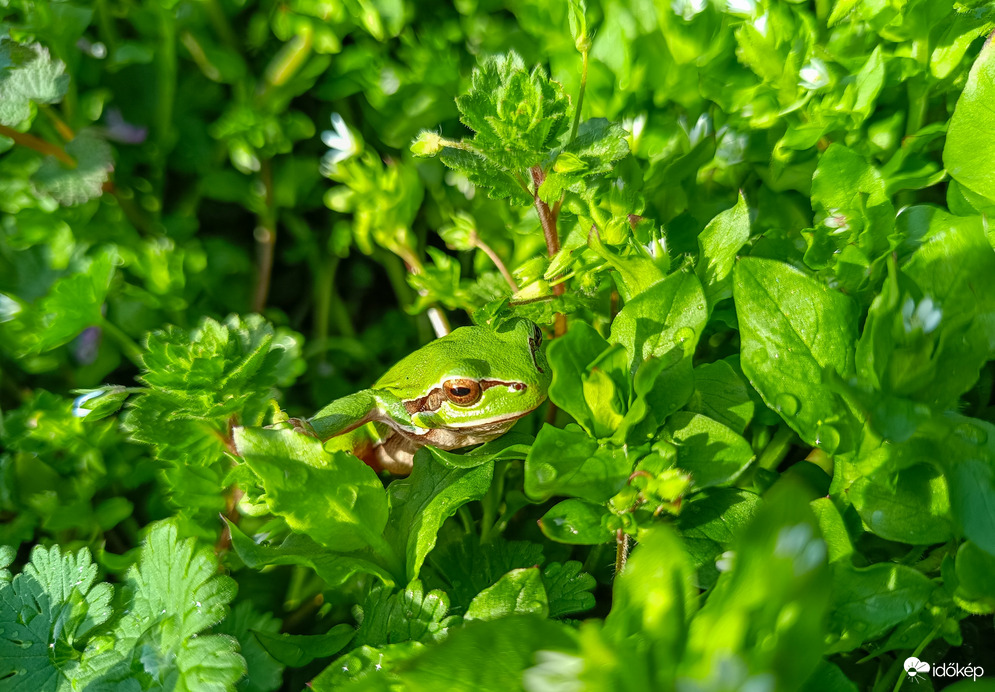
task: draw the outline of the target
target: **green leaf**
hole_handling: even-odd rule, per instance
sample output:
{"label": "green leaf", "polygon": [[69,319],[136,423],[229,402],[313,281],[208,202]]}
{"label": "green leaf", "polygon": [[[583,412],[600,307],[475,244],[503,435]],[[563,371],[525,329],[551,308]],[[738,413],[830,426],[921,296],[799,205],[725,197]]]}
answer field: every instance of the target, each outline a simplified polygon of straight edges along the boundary
{"label": "green leaf", "polygon": [[918,545],[926,545],[946,542],[953,537],[949,520],[950,506],[946,480],[938,470],[928,465],[917,465],[897,472],[883,471],[873,476],[858,479],[849,487],[848,497],[870,531],[886,539]]}
{"label": "green leaf", "polygon": [[461,539],[440,546],[428,556],[431,569],[426,572],[426,579],[431,577],[434,585],[438,585],[448,593],[455,611],[463,611],[478,593],[493,584],[503,575],[515,569],[540,565],[545,561],[541,545],[527,541],[509,541],[497,536],[482,546],[477,536],[468,533]]}
{"label": "green leaf", "polygon": [[865,642],[873,640],[891,628],[915,615],[925,604],[936,586],[930,579],[909,567],[895,564],[879,563],[861,569],[842,562],[833,565],[833,606],[830,619],[830,628],[839,640],[828,647],[830,652],[851,651]]}
{"label": "green leaf", "polygon": [[109,144],[97,135],[84,130],[65,146],[65,151],[75,162],[75,166],[69,166],[52,156],[47,157],[35,175],[35,180],[41,189],[49,194],[64,206],[72,206],[82,204],[103,194],[103,185],[108,181],[113,167],[113,153]]}
{"label": "green leaf", "polygon": [[67,91],[70,79],[65,73],[65,64],[51,58],[48,48],[35,44],[18,44],[5,36],[0,39],[0,125],[15,127],[31,116],[30,102],[48,104],[60,101]]}
{"label": "green leaf", "polygon": [[440,464],[452,468],[473,468],[496,460],[525,459],[533,438],[528,434],[512,431],[497,439],[479,446],[466,453],[458,454],[441,450],[430,446],[423,447],[428,454]]}
{"label": "green leaf", "polygon": [[246,661],[247,675],[238,682],[237,689],[243,692],[273,692],[281,686],[286,662],[274,658],[260,642],[259,636],[278,637],[281,621],[270,614],[256,611],[250,601],[243,601],[234,607],[225,619],[213,629],[213,633],[228,635],[238,640],[240,653]]}
{"label": "green leaf", "polygon": [[444,642],[426,649],[422,654],[404,665],[399,675],[406,687],[414,692],[437,690],[441,687],[470,690],[476,689],[508,690],[521,688],[523,672],[533,664],[538,651],[571,650],[574,639],[570,630],[560,623],[534,615],[513,615],[495,620],[470,622],[463,628],[452,632]]}
{"label": "green leaf", "polygon": [[753,418],[755,405],[750,397],[746,383],[727,361],[722,360],[712,363],[704,363],[694,368],[694,392],[686,407],[688,411],[705,415],[742,434]]}
{"label": "green leaf", "polygon": [[365,547],[379,549],[388,514],[387,496],[379,479],[372,469],[353,455],[343,452],[325,453],[321,441],[291,430],[272,430],[240,427],[234,434],[235,444],[245,462],[259,477],[265,491],[264,499],[272,512],[284,518],[293,530],[306,534],[317,542],[331,549],[347,552]]}
{"label": "green leaf", "polygon": [[540,430],[525,462],[525,494],[537,501],[543,501],[555,495],[564,495],[577,497],[597,503],[606,501],[622,487],[631,471],[632,463],[627,457],[624,450],[610,445],[601,445],[582,431],[575,429],[562,429],[546,425]]}
{"label": "green leaf", "polygon": [[995,142],[987,135],[995,126],[995,115],[990,108],[995,96],[995,44],[987,40],[973,65],[963,91],[958,99],[953,115],[950,120],[943,152],[943,164],[952,177],[958,182],[973,192],[991,200],[995,200],[995,172],[989,164],[995,154]]}
{"label": "green leaf", "polygon": [[[730,557],[705,603],[691,622],[686,655],[679,674],[711,685],[723,680],[720,663],[734,650],[750,675],[769,674],[775,687],[794,688],[814,671],[820,660],[824,635],[822,620],[829,601],[826,549],[800,488],[789,481],[782,481],[769,492],[755,517],[734,542]],[[799,617],[785,617],[785,613],[798,613]]]}
{"label": "green leaf", "polygon": [[659,680],[672,680],[682,657],[687,640],[688,622],[696,609],[697,590],[694,584],[694,571],[688,556],[676,535],[668,526],[657,526],[645,533],[634,550],[623,571],[614,581],[612,607],[604,622],[604,636],[616,646],[631,646],[648,653],[659,667],[656,671]]}
{"label": "green leaf", "polygon": [[687,412],[678,412],[668,420],[667,429],[677,449],[676,466],[690,473],[694,487],[699,489],[731,482],[743,472],[755,456],[749,443],[729,428],[703,415]]}
{"label": "green leaf", "polygon": [[963,607],[973,613],[995,613],[995,588],[990,577],[995,569],[995,555],[985,551],[972,542],[968,541],[961,545],[957,552],[955,560],[957,583],[955,597]]}
{"label": "green leaf", "polygon": [[939,442],[937,448],[943,451],[929,459],[942,468],[948,484],[951,513],[954,525],[961,534],[989,553],[995,555],[995,514],[990,510],[995,504],[995,425],[984,421],[947,413],[946,417],[952,431]]}
{"label": "green leaf", "polygon": [[[743,370],[769,407],[775,410],[808,444],[817,446],[825,440],[846,446],[853,443],[847,438],[858,426],[838,396],[822,383],[822,369],[830,368],[845,378],[854,370],[853,344],[856,340],[857,310],[853,301],[843,294],[833,291],[789,265],[769,259],[745,258],[739,261],[734,273],[734,293],[741,333]],[[833,445],[827,444],[827,453],[838,451]]]}
{"label": "green leaf", "polygon": [[405,570],[410,581],[417,578],[426,557],[435,545],[438,532],[444,521],[465,504],[482,498],[489,489],[494,470],[494,463],[487,463],[469,469],[449,468],[438,463],[423,449],[416,454],[412,473],[408,478],[393,481],[388,488],[389,520],[385,537],[396,552],[405,557]]}
{"label": "green leaf", "polygon": [[399,683],[396,670],[426,649],[425,645],[415,642],[405,642],[400,644],[388,645],[377,648],[366,646],[358,647],[336,660],[309,683],[310,688],[316,692],[329,692],[352,688],[367,689],[384,689],[384,684]]}
{"label": "green leaf", "polygon": [[827,546],[829,564],[848,559],[854,554],[854,547],[843,517],[831,498],[824,497],[811,501],[810,506],[815,514],[823,537]]}
{"label": "green leaf", "polygon": [[365,645],[377,646],[413,641],[428,643],[444,639],[454,618],[445,618],[450,609],[449,599],[446,593],[440,590],[425,591],[420,580],[414,580],[402,591],[395,593],[385,587],[376,587],[370,591],[360,610],[360,625],[353,642],[354,647]]}
{"label": "green leaf", "polygon": [[[31,560],[22,573],[9,580],[9,576],[0,582],[0,680],[4,681],[5,689],[42,692],[47,690],[66,689],[80,671],[80,654],[83,649],[92,654],[98,646],[91,642],[95,628],[106,622],[111,615],[112,586],[105,583],[96,583],[97,568],[86,549],[63,555],[57,545],[50,548],[35,546],[31,553]],[[13,550],[8,555],[13,558]]]}
{"label": "green leaf", "polygon": [[531,567],[512,570],[500,578],[496,583],[480,592],[471,602],[464,617],[465,621],[482,620],[493,620],[519,614],[534,614],[545,618],[549,613],[549,604],[539,567]]}
{"label": "green leaf", "polygon": [[339,652],[352,640],[356,632],[352,627],[346,624],[333,626],[326,634],[316,635],[293,635],[271,631],[252,630],[252,635],[269,655],[284,665],[292,667],[301,667],[318,658],[327,658]]}
{"label": "green leaf", "polygon": [[332,551],[319,545],[306,535],[291,534],[280,545],[270,545],[256,541],[243,533],[237,526],[226,520],[236,554],[249,568],[258,569],[271,565],[281,565],[290,564],[307,566],[326,582],[329,588],[341,586],[357,574],[369,574],[375,576],[385,585],[392,586],[394,581],[390,573],[374,561],[372,553],[366,552],[347,554]]}
{"label": "green leaf", "polygon": [[446,147],[439,157],[445,165],[466,177],[473,185],[484,189],[492,199],[509,199],[512,203],[522,206],[528,206],[534,203],[533,199],[520,181],[510,172],[502,170],[498,165],[476,152]]}
{"label": "green leaf", "polygon": [[712,488],[693,496],[683,507],[676,524],[694,566],[698,571],[697,583],[702,588],[712,587],[720,573],[715,564],[720,555],[729,549],[739,537],[743,530],[753,519],[761,505],[760,496],[746,490],[730,488]]}
{"label": "green leaf", "polygon": [[567,499],[558,503],[548,510],[538,523],[544,535],[555,541],[577,545],[595,545],[609,542],[614,538],[603,522],[609,513],[603,505],[576,499]]}
{"label": "green leaf", "polygon": [[596,580],[591,574],[584,572],[582,563],[572,560],[565,563],[552,562],[543,570],[542,579],[549,604],[549,616],[554,617],[587,611],[595,606],[596,602],[593,591],[597,584]]}
{"label": "green leaf", "polygon": [[710,312],[716,303],[732,296],[732,280],[731,276],[737,254],[750,237],[750,214],[744,197],[740,191],[736,206],[720,213],[712,219],[698,237],[699,255],[695,270],[702,285]]}
{"label": "green leaf", "polygon": [[119,685],[126,680],[136,680],[144,688],[160,685],[182,689],[221,689],[232,686],[245,674],[246,662],[238,653],[236,640],[226,635],[204,633],[207,629],[224,619],[236,589],[234,580],[217,573],[217,559],[209,546],[197,547],[193,539],[178,541],[175,522],[154,526],[147,536],[138,564],[129,569],[125,591],[130,606],[110,634],[113,649],[84,662],[87,674],[81,684],[92,680],[95,687]]}
{"label": "green leaf", "polygon": [[89,327],[100,324],[102,320],[102,310],[117,263],[117,253],[112,250],[95,253],[82,271],[68,275],[55,282],[48,294],[30,310],[33,320],[32,333],[28,342],[30,351],[34,353],[40,353],[65,344]]}
{"label": "green leaf", "polygon": [[469,90],[455,100],[462,122],[474,132],[473,145],[503,170],[523,170],[540,163],[553,147],[568,124],[569,99],[563,93],[559,84],[550,80],[542,68],[537,66],[529,73],[520,57],[513,51],[507,54],[483,58],[473,72]]}

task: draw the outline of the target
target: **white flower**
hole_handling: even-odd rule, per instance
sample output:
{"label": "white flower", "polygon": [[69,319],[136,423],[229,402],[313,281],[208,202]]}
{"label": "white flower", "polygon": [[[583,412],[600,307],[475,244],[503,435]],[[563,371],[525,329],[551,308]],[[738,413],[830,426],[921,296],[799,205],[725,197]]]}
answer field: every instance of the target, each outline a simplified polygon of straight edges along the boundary
{"label": "white flower", "polygon": [[823,223],[827,228],[831,229],[831,235],[837,235],[850,230],[850,227],[846,216],[840,213],[840,210],[836,209],[830,209],[830,215],[824,219]]}
{"label": "white flower", "polygon": [[331,114],[331,121],[333,130],[326,130],[321,133],[322,142],[330,149],[322,159],[323,166],[334,171],[337,164],[350,158],[359,153],[361,148],[359,142],[346,125],[342,117],[336,112]]}
{"label": "white flower", "polygon": [[924,334],[929,334],[937,328],[942,318],[942,311],[929,296],[925,296],[917,306],[912,298],[907,298],[902,307],[903,324],[906,334],[921,329]]}
{"label": "white flower", "polygon": [[708,113],[702,113],[692,127],[688,128],[686,120],[681,116],[679,123],[687,134],[690,146],[692,148],[704,138],[712,135],[714,130],[712,119]]}
{"label": "white flower", "polygon": [[819,58],[812,58],[799,72],[800,81],[799,86],[812,91],[817,90],[829,84],[830,79],[828,69],[825,63]]}
{"label": "white flower", "polygon": [[83,404],[88,401],[104,394],[104,390],[96,390],[79,396],[74,400],[73,405],[72,414],[77,417],[82,418],[86,417],[92,410],[83,407]]}
{"label": "white flower", "polygon": [[708,4],[708,0],[673,0],[671,6],[674,12],[686,21],[690,21],[704,10]]}
{"label": "white flower", "polygon": [[623,119],[622,127],[629,132],[631,137],[631,146],[637,144],[644,130],[647,119],[647,113],[641,113],[633,117]]}
{"label": "white flower", "polygon": [[752,18],[756,13],[757,5],[757,0],[726,0],[726,12],[730,14],[743,16]]}

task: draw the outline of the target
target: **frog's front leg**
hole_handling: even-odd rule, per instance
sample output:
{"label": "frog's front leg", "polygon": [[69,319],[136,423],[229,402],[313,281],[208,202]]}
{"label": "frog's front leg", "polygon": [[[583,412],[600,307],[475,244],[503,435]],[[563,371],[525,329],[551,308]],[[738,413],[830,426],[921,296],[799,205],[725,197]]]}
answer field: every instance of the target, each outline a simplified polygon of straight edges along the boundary
{"label": "frog's front leg", "polygon": [[371,422],[383,423],[396,430],[418,435],[428,432],[413,421],[402,400],[388,391],[368,389],[333,401],[308,420],[291,419],[297,429],[324,440],[347,433]]}

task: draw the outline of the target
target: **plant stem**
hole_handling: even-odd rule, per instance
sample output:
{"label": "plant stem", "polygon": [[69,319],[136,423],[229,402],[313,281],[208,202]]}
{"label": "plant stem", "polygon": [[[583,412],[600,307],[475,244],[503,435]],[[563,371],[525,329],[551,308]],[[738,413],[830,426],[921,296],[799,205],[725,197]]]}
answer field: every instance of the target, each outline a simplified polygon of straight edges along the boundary
{"label": "plant stem", "polygon": [[75,137],[75,133],[55,111],[48,104],[40,104],[40,108],[50,120],[55,127],[60,136],[67,142],[72,141]]}
{"label": "plant stem", "polygon": [[0,124],[0,136],[6,137],[13,140],[16,144],[30,148],[44,155],[52,155],[71,168],[75,168],[77,164],[75,160],[61,147],[50,143],[33,135],[26,133],[22,133],[10,127]]}
{"label": "plant stem", "polygon": [[473,237],[473,241],[477,248],[486,254],[496,266],[514,293],[518,292],[519,288],[513,277],[501,259],[493,249],[474,232]]}
{"label": "plant stem", "polygon": [[117,342],[125,356],[133,363],[140,368],[143,363],[142,358],[143,354],[143,350],[125,333],[121,329],[104,317],[101,321],[99,325],[113,340]]}
{"label": "plant stem", "polygon": [[773,470],[781,463],[787,454],[790,448],[795,435],[794,431],[786,425],[781,425],[771,441],[765,448],[759,458],[757,466],[764,469]]}
{"label": "plant stem", "polygon": [[268,296],[274,259],[277,228],[273,189],[272,164],[271,159],[264,159],[261,163],[260,175],[265,191],[265,209],[258,217],[258,225],[254,232],[257,243],[258,261],[256,284],[252,306],[253,312],[261,313],[265,307]]}
{"label": "plant stem", "polygon": [[630,537],[620,528],[616,534],[616,543],[615,578],[617,578],[624,568],[628,558],[630,543]]}
{"label": "plant stem", "polygon": [[[936,636],[939,632],[942,626],[942,622],[941,625],[937,625],[922,641],[912,653],[912,657],[918,658],[922,651]],[[893,692],[899,692],[905,679],[908,677],[904,670],[900,670],[898,679],[894,688],[893,687]]]}
{"label": "plant stem", "polygon": [[570,142],[576,137],[578,131],[588,75],[589,57],[589,52],[585,49],[582,53],[582,73],[571,131]]}
{"label": "plant stem", "polygon": [[166,162],[173,145],[173,110],[176,90],[177,74],[176,27],[174,14],[161,3],[157,3],[160,37],[156,58],[157,67],[156,84],[157,91],[155,121],[157,156],[158,160],[153,168],[158,199],[163,203],[164,197]]}
{"label": "plant stem", "polygon": [[[539,197],[538,191],[545,178],[545,173],[540,166],[536,165],[529,169],[534,186],[533,198],[543,231],[547,247],[548,256],[551,262],[560,250],[556,218],[548,204]],[[555,318],[554,331],[555,336],[559,337],[565,334],[567,330],[566,316],[561,313],[557,313]],[[565,292],[565,284],[557,284],[553,286],[553,295],[562,296]]]}

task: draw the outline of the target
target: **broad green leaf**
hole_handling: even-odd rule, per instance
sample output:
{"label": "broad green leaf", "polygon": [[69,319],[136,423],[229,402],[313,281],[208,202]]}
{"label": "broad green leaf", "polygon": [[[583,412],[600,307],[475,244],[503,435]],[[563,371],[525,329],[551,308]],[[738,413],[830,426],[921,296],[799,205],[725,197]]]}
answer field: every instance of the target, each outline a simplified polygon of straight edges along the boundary
{"label": "broad green leaf", "polygon": [[489,462],[473,468],[449,468],[438,463],[423,449],[416,454],[412,473],[408,478],[393,481],[388,488],[389,520],[386,533],[387,540],[397,554],[404,557],[406,574],[410,581],[417,578],[426,557],[436,543],[438,532],[444,522],[463,505],[482,498],[489,489],[494,470],[494,462]]}
{"label": "broad green leaf", "polygon": [[853,555],[854,549],[846,524],[839,510],[830,497],[822,497],[811,502],[810,506],[815,514],[828,552],[828,560],[830,564],[843,560],[848,560]]}
{"label": "broad green leaf", "polygon": [[81,649],[93,654],[97,646],[88,643],[93,637],[94,629],[107,621],[111,614],[112,587],[105,583],[96,583],[97,569],[86,549],[63,555],[57,545],[50,548],[35,546],[31,552],[31,560],[22,573],[0,581],[0,677],[6,690],[43,692],[69,688],[70,682],[79,674]]}
{"label": "broad green leaf", "polygon": [[768,259],[744,258],[739,261],[734,273],[734,292],[742,342],[742,364],[744,372],[770,408],[774,410],[810,445],[824,444],[827,453],[835,453],[842,440],[844,447],[853,444],[849,437],[858,426],[837,394],[821,382],[823,369],[829,368],[845,377],[853,373],[854,365],[853,345],[856,340],[857,309],[851,298],[830,289],[787,264]]}
{"label": "broad green leaf", "polygon": [[595,606],[596,601],[592,591],[598,583],[591,574],[583,571],[583,566],[580,562],[572,560],[564,563],[554,562],[543,568],[542,579],[549,604],[549,616],[554,617],[587,611]]}
{"label": "broad green leaf", "polygon": [[670,417],[666,428],[677,450],[676,466],[690,473],[693,485],[697,490],[733,481],[745,470],[754,456],[753,450],[748,442],[732,430],[718,422],[702,415],[688,412],[680,412]]}
{"label": "broad green leaf", "polygon": [[326,582],[329,588],[339,587],[357,574],[369,574],[375,576],[385,585],[393,586],[393,577],[382,566],[373,561],[374,557],[369,551],[347,554],[338,553],[321,546],[305,535],[292,534],[279,545],[270,545],[254,540],[243,532],[237,526],[226,520],[235,553],[249,568],[258,569],[271,565],[281,565],[290,564],[307,566]]}
{"label": "broad green leaf", "polygon": [[525,493],[532,499],[541,501],[558,494],[577,497],[593,502],[604,502],[622,487],[631,471],[632,461],[628,459],[624,450],[610,445],[601,445],[582,431],[575,429],[562,429],[546,425],[540,430],[525,462]]}
{"label": "broad green leaf", "polygon": [[51,58],[48,48],[37,44],[26,45],[17,43],[6,36],[0,38],[0,124],[13,127],[31,117],[30,103],[50,104],[60,101],[67,91],[70,78],[65,72],[65,64]]}
{"label": "broad green leaf", "polygon": [[895,564],[879,563],[863,568],[858,568],[844,562],[840,562],[833,565],[833,607],[830,618],[830,629],[838,640],[829,647],[830,652],[852,651],[865,642],[875,639],[889,629],[913,616],[923,607],[936,586],[929,578],[909,567]]}
{"label": "broad green leaf", "polygon": [[995,115],[990,106],[995,99],[995,44],[987,40],[975,61],[950,121],[943,152],[943,164],[953,178],[971,191],[989,199],[995,199],[995,173],[990,164],[995,154],[995,144],[989,134],[995,126]]}
{"label": "broad green leaf", "polygon": [[942,468],[948,485],[951,513],[954,525],[961,534],[989,553],[995,555],[995,514],[990,510],[995,504],[995,425],[984,421],[947,413],[947,420],[952,430],[939,444],[940,453],[929,459]]}
{"label": "broad green leaf", "polygon": [[[610,377],[598,377],[592,370],[592,364],[611,347],[592,326],[579,321],[565,335],[553,341],[546,352],[552,371],[552,381],[549,387],[549,396],[552,402],[568,413],[592,436],[603,436],[611,433],[607,428],[617,413],[616,408],[625,406],[625,401],[614,401],[624,396],[624,392],[619,392]],[[599,382],[605,391],[597,392]]]}
{"label": "broad green leaf", "polygon": [[704,363],[694,368],[694,392],[686,407],[688,411],[705,415],[742,434],[753,417],[755,407],[746,384],[733,367],[725,359],[711,363]]}
{"label": "broad green leaf", "polygon": [[744,196],[740,193],[736,205],[732,208],[722,212],[712,219],[698,237],[699,256],[694,270],[702,285],[710,312],[716,303],[732,296],[732,280],[731,276],[737,253],[750,238],[750,214]]}
{"label": "broad green leaf", "polygon": [[607,509],[602,505],[576,499],[567,499],[558,503],[548,510],[538,523],[544,535],[558,542],[579,545],[594,545],[608,542],[614,538],[603,523],[608,514]]}
{"label": "broad green leaf", "polygon": [[467,609],[464,619],[468,621],[479,620],[493,620],[513,615],[532,614],[546,617],[549,613],[549,604],[539,567],[514,569],[502,576],[496,583],[480,592],[471,602]]}
{"label": "broad green leaf", "polygon": [[849,487],[848,497],[870,531],[885,539],[918,545],[926,545],[945,542],[953,538],[949,519],[950,507],[946,480],[938,470],[929,465],[917,465],[895,472],[882,472],[870,477],[860,478]]}
{"label": "broad green leaf", "polygon": [[362,646],[337,659],[309,683],[309,687],[316,692],[330,692],[352,688],[380,690],[390,683],[399,683],[396,670],[425,650],[425,645],[417,642],[406,642],[378,647]]}
{"label": "broad green leaf", "polygon": [[372,546],[379,553],[388,516],[387,496],[375,472],[356,457],[343,452],[326,453],[320,441],[291,430],[272,430],[240,427],[235,433],[235,444],[245,462],[259,477],[265,491],[264,499],[272,512],[284,518],[293,530],[307,535],[332,550],[346,552]]}
{"label": "broad green leaf", "polygon": [[475,152],[445,147],[440,156],[441,161],[454,171],[465,176],[470,183],[487,191],[488,195],[494,199],[506,199],[515,204],[526,207],[534,202],[528,192],[512,173],[501,169],[494,162]]}
{"label": "broad green leaf", "polygon": [[419,580],[413,580],[404,590],[393,593],[387,587],[376,587],[370,591],[359,612],[360,626],[352,643],[353,647],[364,645],[376,646],[412,641],[427,643],[444,639],[454,619],[446,617],[451,608],[448,596],[441,590],[426,591]]}
{"label": "broad green leaf", "polygon": [[753,518],[761,505],[760,496],[746,490],[729,488],[711,488],[690,498],[679,514],[676,524],[691,560],[698,572],[697,583],[702,588],[710,588],[719,576],[716,561],[738,538],[744,528]]}

